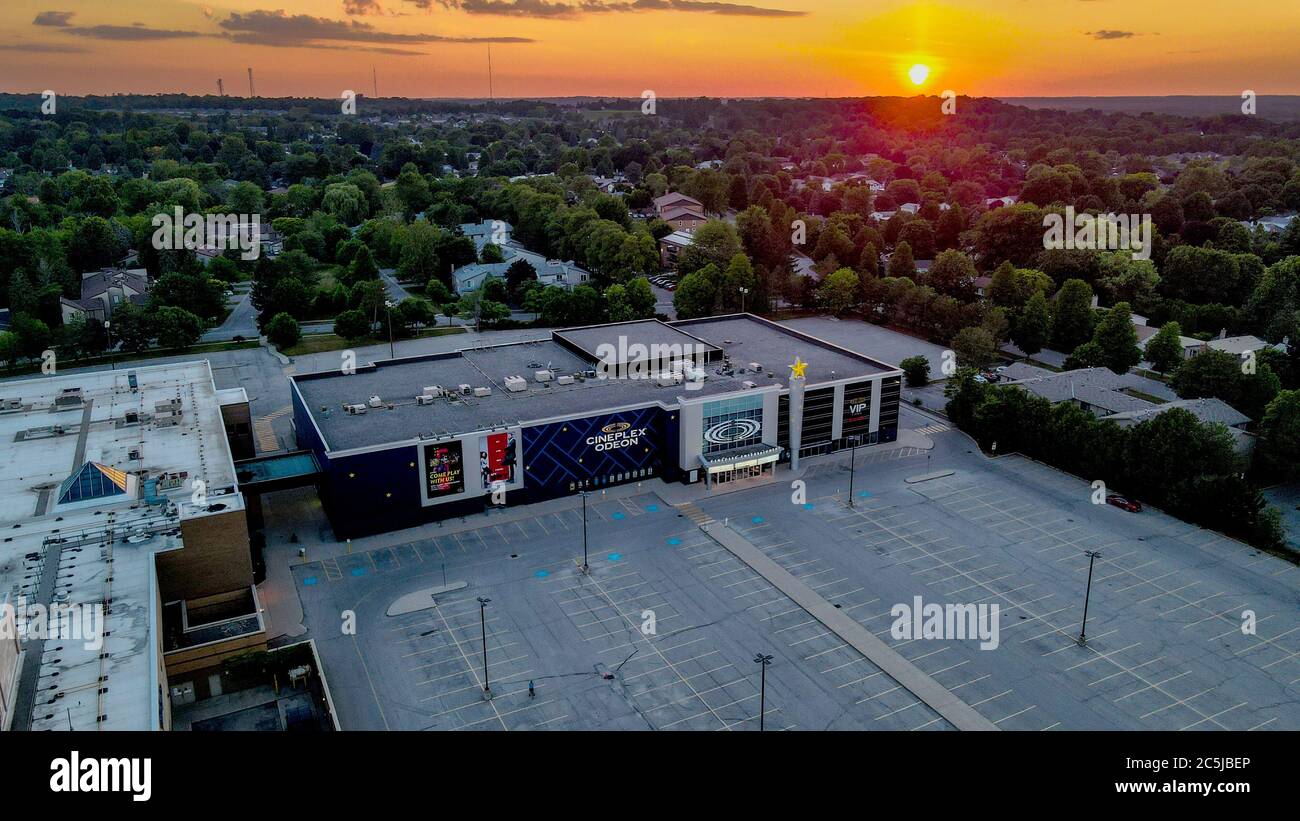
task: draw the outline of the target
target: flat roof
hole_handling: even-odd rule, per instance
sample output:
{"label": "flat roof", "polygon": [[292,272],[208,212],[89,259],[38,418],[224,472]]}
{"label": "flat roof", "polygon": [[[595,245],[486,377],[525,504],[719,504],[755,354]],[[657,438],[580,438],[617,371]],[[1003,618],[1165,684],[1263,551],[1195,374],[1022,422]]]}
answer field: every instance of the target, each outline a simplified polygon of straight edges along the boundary
{"label": "flat roof", "polygon": [[[749,390],[744,383],[752,380],[758,389],[772,385],[788,387],[788,366],[798,358],[808,363],[805,383],[811,388],[821,383],[893,373],[898,369],[749,314],[666,323],[650,320],[557,330],[552,339],[464,349],[460,351],[374,362],[349,374],[334,370],[290,377],[322,434],[328,450],[335,452],[430,437],[439,437],[553,419],[576,418],[618,408],[679,405],[682,400]],[[699,390],[688,390],[682,385],[660,386],[655,379],[575,378],[571,385],[536,381],[535,372],[547,368],[559,376],[592,371],[602,343],[619,349],[621,336],[624,350],[634,342],[645,344],[701,344],[717,358],[706,366],[707,377]],[[492,389],[490,397],[458,396],[419,406],[416,397],[435,384],[454,391],[461,384]],[[343,405],[364,403],[376,395],[385,405],[356,416],[345,412]],[[525,378],[526,390],[507,392],[504,379],[515,375]],[[729,357],[734,372],[723,374],[722,356]],[[761,374],[749,368],[750,363],[761,364]]]}
{"label": "flat roof", "polygon": [[[619,364],[650,358],[650,346],[678,346],[684,351],[694,351],[706,353],[708,360],[721,353],[721,348],[671,324],[652,319],[627,322],[588,326],[553,331],[553,338],[572,347],[591,361],[602,359],[602,347],[607,346],[615,352]],[[645,349],[645,353],[628,353],[636,350],[635,345]]]}
{"label": "flat roof", "polygon": [[166,473],[187,474],[182,485],[165,492],[188,500],[193,479],[203,479],[209,492],[235,486],[235,473],[221,413],[221,393],[216,389],[208,362],[200,360],[0,382],[0,401],[14,406],[0,409],[0,523],[17,522],[55,512],[59,485],[87,461],[148,478]]}
{"label": "flat roof", "polygon": [[[217,392],[207,360],[33,378],[0,383],[0,516],[6,538],[0,543],[0,596],[14,606],[48,607],[54,602],[92,608],[103,603],[103,647],[94,647],[79,639],[46,638],[42,653],[28,652],[23,665],[35,665],[37,677],[30,729],[145,730],[158,727],[156,588],[154,554],[182,547],[180,521],[209,513],[191,503],[194,479],[204,479],[209,497],[218,497],[226,509],[243,507],[221,414],[221,403],[239,399],[232,391]],[[127,490],[60,503],[60,485],[89,460],[124,481]],[[154,483],[166,474],[171,481]]]}

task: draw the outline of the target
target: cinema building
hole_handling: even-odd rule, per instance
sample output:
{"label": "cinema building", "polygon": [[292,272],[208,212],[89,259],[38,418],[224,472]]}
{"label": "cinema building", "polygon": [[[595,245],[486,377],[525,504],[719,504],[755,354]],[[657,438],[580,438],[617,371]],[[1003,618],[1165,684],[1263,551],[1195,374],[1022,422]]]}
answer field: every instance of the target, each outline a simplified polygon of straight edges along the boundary
{"label": "cinema building", "polygon": [[720,484],[771,472],[778,463],[896,439],[901,372],[895,367],[757,317],[745,314],[666,323],[649,320],[556,330],[549,339],[381,361],[359,367],[291,376],[293,419],[298,446],[312,452],[320,470],[318,485],[336,535],[343,538],[397,529],[506,504],[522,504],[653,478],[671,482]]}

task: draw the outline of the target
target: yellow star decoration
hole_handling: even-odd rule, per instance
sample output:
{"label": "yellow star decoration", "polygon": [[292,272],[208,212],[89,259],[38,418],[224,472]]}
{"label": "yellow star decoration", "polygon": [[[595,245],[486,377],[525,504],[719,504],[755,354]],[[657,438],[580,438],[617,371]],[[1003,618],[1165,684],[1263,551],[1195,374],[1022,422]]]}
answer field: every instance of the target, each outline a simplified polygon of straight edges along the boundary
{"label": "yellow star decoration", "polygon": [[789,366],[792,378],[805,378],[805,373],[808,363],[804,362],[797,356],[794,364]]}

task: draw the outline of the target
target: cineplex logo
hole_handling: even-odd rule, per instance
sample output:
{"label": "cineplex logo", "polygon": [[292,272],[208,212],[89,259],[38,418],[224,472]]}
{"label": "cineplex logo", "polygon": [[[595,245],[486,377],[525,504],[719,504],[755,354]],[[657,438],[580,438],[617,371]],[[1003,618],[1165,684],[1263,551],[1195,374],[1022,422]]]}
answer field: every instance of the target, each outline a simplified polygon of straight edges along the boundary
{"label": "cineplex logo", "polygon": [[193,251],[203,249],[220,252],[230,249],[239,250],[241,259],[248,260],[257,259],[260,253],[261,241],[261,214],[213,214],[185,213],[181,206],[176,206],[172,214],[156,213],[150,223],[156,229],[151,239],[154,250],[178,250],[183,248]]}
{"label": "cineplex logo", "polygon": [[596,346],[597,364],[597,379],[653,379],[664,385],[682,384],[685,390],[702,390],[706,378],[707,346],[693,343],[630,343],[625,335],[619,335],[617,344],[606,342]]}
{"label": "cineplex logo", "polygon": [[54,758],[51,763],[50,790],[57,793],[96,792],[109,792],[130,793],[134,802],[148,801],[151,796],[151,758],[83,758],[74,749],[67,758]]}
{"label": "cineplex logo", "polygon": [[895,640],[906,641],[916,639],[939,640],[956,640],[979,639],[981,650],[996,650],[1000,643],[1000,606],[996,604],[948,604],[924,603],[921,596],[915,596],[911,605],[904,603],[895,604],[889,612],[895,619],[891,627],[891,635]]}
{"label": "cineplex logo", "polygon": [[601,429],[601,433],[587,438],[585,443],[597,451],[605,451],[634,446],[638,444],[641,438],[647,434],[647,427],[633,428],[628,422],[617,422],[606,425]]}
{"label": "cineplex logo", "polygon": [[19,596],[15,604],[5,603],[0,606],[0,639],[78,641],[88,651],[98,651],[103,647],[105,610],[101,603],[87,605],[54,603],[48,607],[38,604],[28,605],[24,596]]}

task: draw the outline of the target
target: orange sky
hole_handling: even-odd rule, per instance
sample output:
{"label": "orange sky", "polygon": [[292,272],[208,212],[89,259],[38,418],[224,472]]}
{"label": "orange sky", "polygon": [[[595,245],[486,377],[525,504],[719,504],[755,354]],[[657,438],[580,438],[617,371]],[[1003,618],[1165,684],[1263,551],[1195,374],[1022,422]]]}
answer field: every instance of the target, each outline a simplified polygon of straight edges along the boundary
{"label": "orange sky", "polygon": [[[574,13],[580,0],[235,0],[208,3],[179,0],[5,0],[0,10],[0,90],[26,92],[53,89],[65,94],[176,91],[209,94],[222,76],[228,94],[247,94],[246,67],[253,66],[259,95],[336,96],[346,89],[369,93],[375,68],[381,96],[487,96],[487,38],[491,38],[496,96],[639,95],[648,88],[660,96],[835,96],[942,92],[995,96],[1238,94],[1246,88],[1261,94],[1300,94],[1300,3],[1280,0],[1173,0],[922,0],[592,0],[607,11]],[[917,61],[931,66],[930,78],[919,89],[907,80],[907,69]]]}

